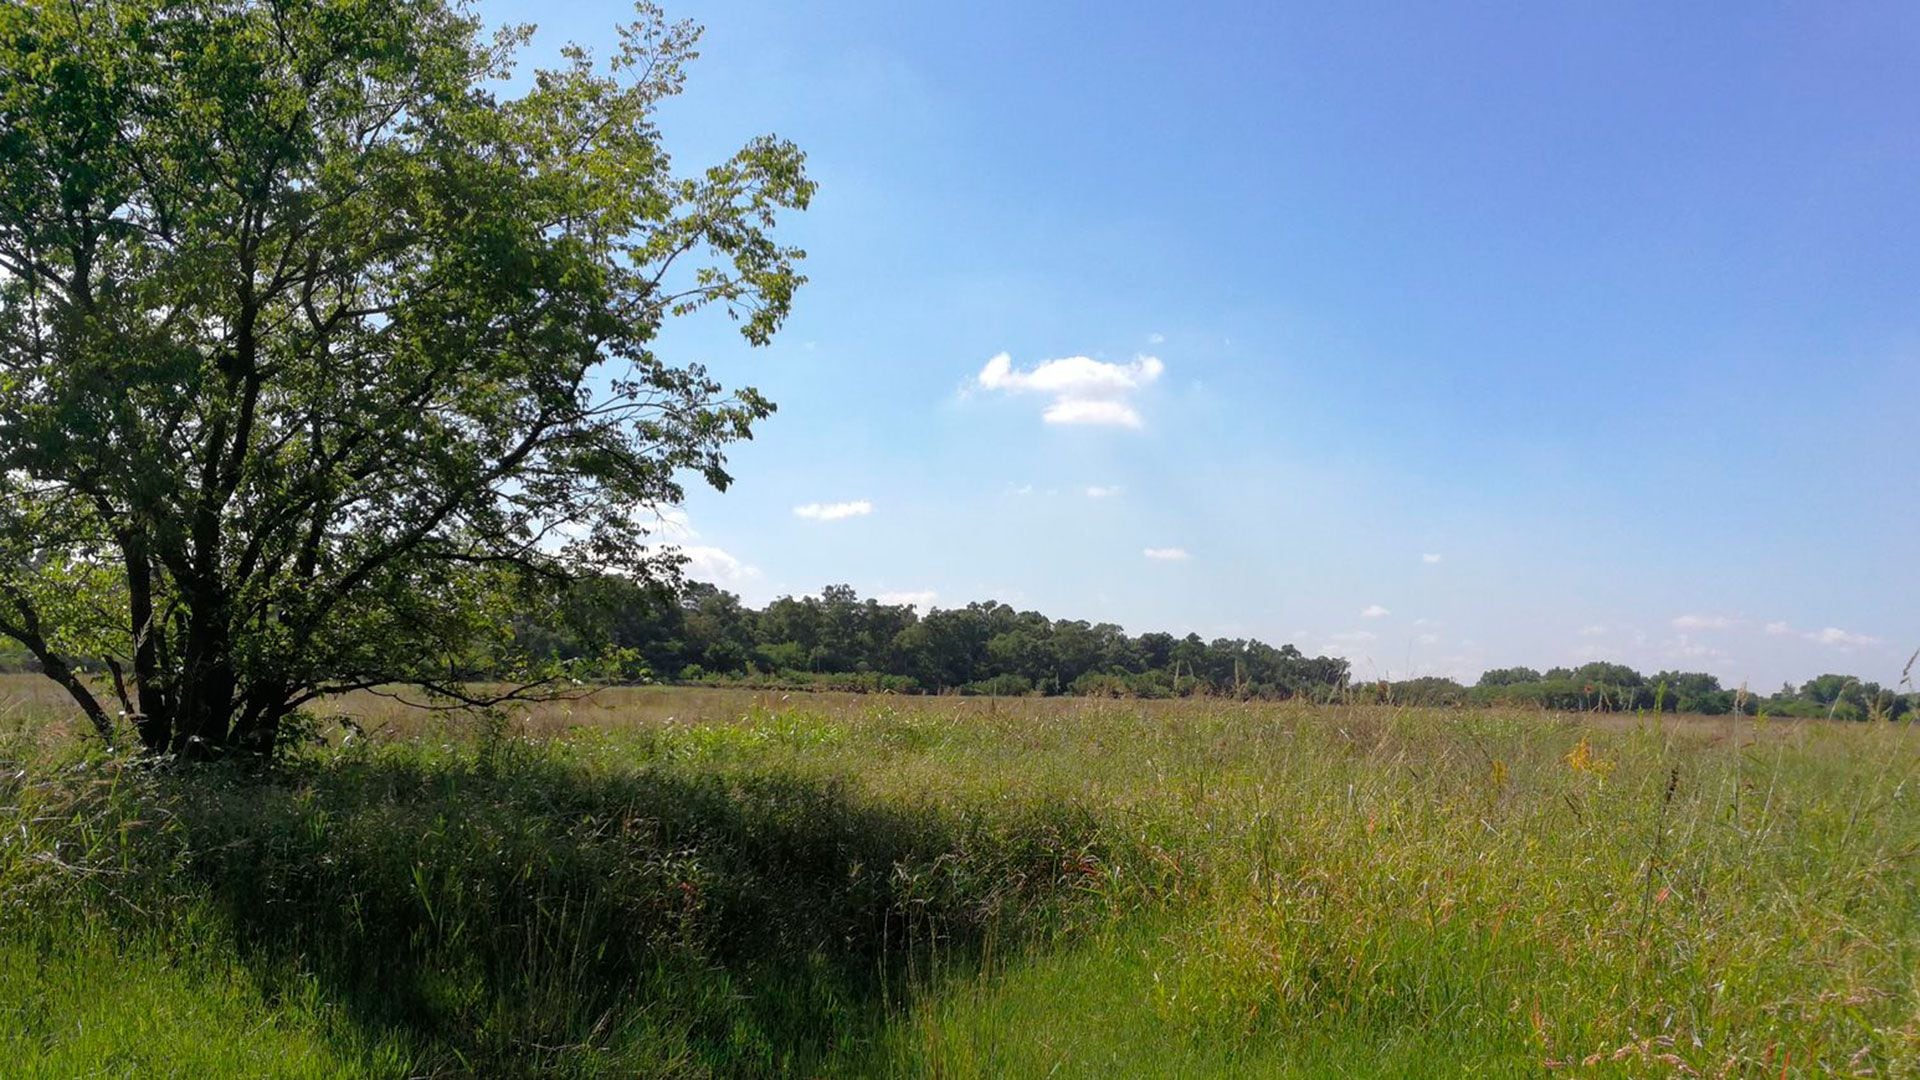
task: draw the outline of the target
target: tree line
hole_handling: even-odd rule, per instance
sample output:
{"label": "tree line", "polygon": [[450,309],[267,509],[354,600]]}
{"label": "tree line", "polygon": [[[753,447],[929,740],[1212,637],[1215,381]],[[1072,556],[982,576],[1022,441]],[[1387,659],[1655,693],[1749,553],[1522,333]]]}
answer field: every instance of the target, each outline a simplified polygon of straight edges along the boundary
{"label": "tree line", "polygon": [[756,680],[825,688],[1012,695],[1036,693],[1160,697],[1198,694],[1333,700],[1346,691],[1350,675],[1348,661],[1248,639],[1204,639],[1156,632],[1131,636],[1115,624],[1050,618],[990,600],[918,614],[913,606],[860,598],[849,585],[830,585],[817,596],[781,597],[756,611],[712,584],[688,581],[675,586],[607,576],[574,593],[557,612],[522,616],[517,626],[522,654],[573,665],[606,655],[605,675],[618,678],[656,677],[679,682]]}
{"label": "tree line", "polygon": [[756,610],[714,584],[692,581],[670,584],[604,577],[575,592],[554,611],[523,614],[515,624],[520,654],[578,668],[597,662],[603,677],[903,692],[1015,695],[1064,694],[1153,698],[1195,695],[1434,706],[1502,705],[1573,711],[1660,711],[1708,714],[1900,718],[1920,707],[1920,695],[1904,694],[1852,676],[1828,674],[1767,695],[1724,686],[1713,674],[1672,670],[1645,675],[1624,664],[1597,661],[1570,668],[1507,667],[1487,671],[1471,686],[1441,676],[1356,682],[1345,658],[1306,655],[1294,645],[1157,632],[1129,635],[1118,625],[1050,617],[991,600],[919,614],[912,605],[883,603],[843,584],[827,586],[816,596],[783,596]]}
{"label": "tree line", "polygon": [[1735,714],[1782,717],[1831,717],[1854,720],[1899,719],[1920,711],[1920,694],[1901,691],[1850,675],[1827,673],[1796,686],[1789,682],[1770,694],[1723,686],[1714,674],[1668,670],[1646,676],[1625,664],[1597,661],[1574,667],[1556,667],[1541,671],[1524,666],[1486,670],[1471,687],[1448,678],[1430,677],[1368,686],[1365,693],[1372,699],[1423,705],[1508,705],[1572,711],[1660,711],[1718,715]]}

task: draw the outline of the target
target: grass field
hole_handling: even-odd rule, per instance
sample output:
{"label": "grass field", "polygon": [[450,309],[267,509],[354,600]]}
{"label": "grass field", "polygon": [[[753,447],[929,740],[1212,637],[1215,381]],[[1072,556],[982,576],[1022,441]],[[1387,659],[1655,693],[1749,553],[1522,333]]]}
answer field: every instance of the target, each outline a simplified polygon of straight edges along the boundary
{"label": "grass field", "polygon": [[1905,726],[1162,702],[839,697],[638,689],[486,720],[415,712],[372,697],[338,703],[366,733],[321,720],[327,741],[271,775],[228,768],[175,771],[86,751],[56,700],[31,683],[8,683],[0,751],[0,1071],[9,1076],[1643,1076],[1920,1076],[1920,735]]}

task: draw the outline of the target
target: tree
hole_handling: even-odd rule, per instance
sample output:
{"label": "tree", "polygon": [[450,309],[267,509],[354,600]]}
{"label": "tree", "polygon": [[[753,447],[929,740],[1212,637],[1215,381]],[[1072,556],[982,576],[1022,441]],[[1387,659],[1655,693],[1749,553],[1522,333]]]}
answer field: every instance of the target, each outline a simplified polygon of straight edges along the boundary
{"label": "tree", "polygon": [[683,630],[688,654],[685,659],[713,672],[744,672],[753,653],[754,630],[753,613],[744,607],[737,596],[703,582],[687,582],[682,600]]}
{"label": "tree", "polygon": [[1577,668],[1570,674],[1573,680],[1605,687],[1622,688],[1640,687],[1644,682],[1644,678],[1632,668],[1622,664],[1603,661],[1592,661]]}
{"label": "tree", "polygon": [[1722,688],[1717,678],[1711,674],[1670,671],[1662,671],[1648,680],[1651,685],[1665,689],[1658,699],[1660,706],[1669,711],[1718,715],[1730,712],[1734,707],[1736,695]]}
{"label": "tree", "polygon": [[1482,688],[1494,688],[1541,682],[1543,676],[1536,670],[1522,666],[1487,670],[1481,675],[1475,686]]}
{"label": "tree", "polygon": [[652,348],[665,321],[713,305],[727,311],[750,343],[764,344],[787,315],[802,254],[771,239],[779,212],[804,208],[813,190],[795,146],[765,137],[694,177],[675,176],[653,121],[657,104],[679,91],[699,33],[646,4],[604,64],[576,47],[516,97],[500,86],[527,27],[486,38],[459,0],[256,0],[23,0],[0,7],[0,632],[22,643],[108,737],[113,729],[84,663],[105,663],[121,706],[152,750],[270,749],[282,717],[324,693],[401,682],[457,695],[475,670],[513,668],[502,631],[516,606],[592,570],[659,579],[675,560],[645,544],[645,507],[678,502],[688,471],[725,488],[725,448],[773,410],[750,388],[729,392],[698,366],[675,366]]}
{"label": "tree", "polygon": [[1825,706],[1829,706],[1844,699],[1849,690],[1858,685],[1858,680],[1846,675],[1827,673],[1805,682],[1797,693],[1801,699]]}

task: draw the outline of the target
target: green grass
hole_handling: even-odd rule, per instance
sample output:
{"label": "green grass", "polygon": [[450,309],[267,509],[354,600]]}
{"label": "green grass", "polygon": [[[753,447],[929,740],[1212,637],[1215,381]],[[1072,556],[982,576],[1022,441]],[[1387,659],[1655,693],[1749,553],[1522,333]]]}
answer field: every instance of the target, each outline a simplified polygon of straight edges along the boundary
{"label": "green grass", "polygon": [[0,1050],[8,1075],[605,1076],[1920,1075],[1920,734],[1899,726],[1238,705],[735,696],[690,691],[612,694],[591,709],[550,710],[491,733],[387,714],[380,738],[313,750],[269,776],[219,769],[170,770],[90,755],[22,715],[0,753]]}

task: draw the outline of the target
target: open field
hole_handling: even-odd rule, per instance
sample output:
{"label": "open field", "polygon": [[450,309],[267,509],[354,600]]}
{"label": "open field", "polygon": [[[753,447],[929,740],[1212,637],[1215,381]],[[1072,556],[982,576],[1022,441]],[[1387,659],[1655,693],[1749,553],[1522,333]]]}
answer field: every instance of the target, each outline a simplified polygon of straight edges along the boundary
{"label": "open field", "polygon": [[1920,734],[1903,725],[1163,702],[852,697],[639,688],[478,722],[363,697],[336,704],[366,732],[318,722],[327,740],[270,776],[230,769],[213,785],[85,751],[58,698],[30,681],[7,681],[0,701],[0,1053],[8,1075],[559,1076],[1920,1075]]}

